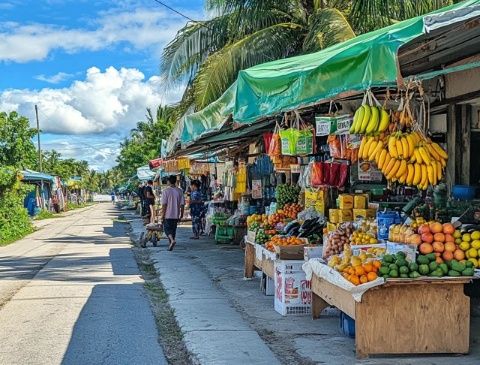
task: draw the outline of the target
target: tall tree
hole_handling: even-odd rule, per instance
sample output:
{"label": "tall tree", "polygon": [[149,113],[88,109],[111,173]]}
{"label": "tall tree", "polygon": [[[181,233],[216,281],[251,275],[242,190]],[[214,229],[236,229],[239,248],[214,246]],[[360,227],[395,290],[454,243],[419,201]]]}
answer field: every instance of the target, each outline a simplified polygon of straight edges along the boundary
{"label": "tall tree", "polygon": [[164,50],[160,72],[169,83],[186,83],[184,95],[177,108],[180,114],[201,109],[219,97],[232,84],[240,70],[265,62],[319,50],[354,37],[358,34],[369,31],[451,4],[453,0],[405,0],[399,1],[380,0],[206,0],[206,9],[217,16],[205,21],[191,22],[181,29]]}

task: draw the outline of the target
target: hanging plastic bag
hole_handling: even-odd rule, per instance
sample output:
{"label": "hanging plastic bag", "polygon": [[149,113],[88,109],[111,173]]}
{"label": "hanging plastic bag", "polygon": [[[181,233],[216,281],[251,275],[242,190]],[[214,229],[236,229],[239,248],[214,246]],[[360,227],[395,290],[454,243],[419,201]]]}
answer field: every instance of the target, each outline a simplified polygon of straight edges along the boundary
{"label": "hanging plastic bag", "polygon": [[319,162],[313,162],[312,165],[311,181],[311,185],[315,187],[322,185],[323,181],[323,163]]}
{"label": "hanging plastic bag", "polygon": [[272,158],[277,157],[281,155],[281,141],[279,131],[280,131],[280,127],[277,122],[274,129],[274,131],[271,136],[270,141],[267,152],[270,157]]}
{"label": "hanging plastic bag", "polygon": [[263,133],[264,151],[268,153],[268,152],[270,148],[271,141],[273,134],[272,132],[266,132],[264,133]]}
{"label": "hanging plastic bag", "polygon": [[341,164],[339,170],[339,178],[337,186],[340,188],[345,186],[347,182],[348,172],[348,165],[346,164]]}
{"label": "hanging plastic bag", "polygon": [[300,115],[298,111],[294,111],[296,118],[296,125],[298,129],[298,138],[296,146],[296,155],[307,155],[313,153],[313,133],[311,129],[305,124]]}
{"label": "hanging plastic bag", "polygon": [[322,180],[321,184],[323,185],[327,185],[329,184],[330,176],[330,167],[331,163],[323,162],[318,163],[320,164],[322,171]]}
{"label": "hanging plastic bag", "polygon": [[337,182],[339,181],[340,169],[340,165],[342,164],[336,163],[331,163],[330,165],[329,180],[328,185],[333,186],[337,186]]}
{"label": "hanging plastic bag", "polygon": [[338,136],[334,135],[329,135],[327,139],[327,144],[329,145],[330,155],[332,158],[336,158],[340,159],[341,157],[341,144]]}
{"label": "hanging plastic bag", "polygon": [[292,156],[296,154],[298,138],[299,136],[298,124],[295,120],[294,123],[290,128],[280,131],[281,145],[281,151],[282,155]]}

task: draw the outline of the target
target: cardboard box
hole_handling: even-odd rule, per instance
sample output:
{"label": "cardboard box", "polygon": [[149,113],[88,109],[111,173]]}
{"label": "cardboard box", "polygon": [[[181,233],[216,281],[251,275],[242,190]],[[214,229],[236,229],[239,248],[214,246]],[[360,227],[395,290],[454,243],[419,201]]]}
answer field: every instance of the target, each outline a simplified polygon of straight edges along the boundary
{"label": "cardboard box", "polygon": [[353,218],[354,220],[358,218],[358,217],[367,218],[375,218],[376,214],[376,210],[372,209],[353,209]]}
{"label": "cardboard box", "polygon": [[348,194],[340,194],[338,198],[338,201],[339,209],[344,210],[349,209],[353,209],[354,205],[354,199],[352,195]]}
{"label": "cardboard box", "polygon": [[366,209],[367,205],[367,200],[365,195],[361,195],[359,194],[354,196],[354,209]]}
{"label": "cardboard box", "polygon": [[328,222],[327,225],[327,232],[331,232],[335,231],[338,227],[338,224],[330,222]]}
{"label": "cardboard box", "polygon": [[329,212],[329,222],[332,223],[339,223],[339,209],[330,209]]}
{"label": "cardboard box", "polygon": [[353,221],[353,213],[352,209],[340,209],[338,214],[339,216],[339,223],[348,222]]}

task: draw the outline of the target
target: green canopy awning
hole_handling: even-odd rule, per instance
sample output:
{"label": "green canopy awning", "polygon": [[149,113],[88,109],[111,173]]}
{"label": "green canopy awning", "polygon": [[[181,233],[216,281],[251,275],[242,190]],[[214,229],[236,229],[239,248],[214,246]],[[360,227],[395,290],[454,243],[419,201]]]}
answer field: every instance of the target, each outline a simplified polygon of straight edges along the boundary
{"label": "green canopy awning", "polygon": [[[361,35],[318,52],[261,64],[240,72],[236,81],[219,99],[200,111],[185,117],[178,127],[176,141],[180,140],[184,146],[199,140],[199,138],[221,128],[231,114],[236,123],[250,124],[268,116],[322,102],[332,98],[362,91],[372,87],[396,86],[400,76],[397,53],[400,47],[429,32],[479,15],[480,0],[468,0],[425,15],[403,21],[382,29]],[[169,143],[170,153],[174,144]]]}

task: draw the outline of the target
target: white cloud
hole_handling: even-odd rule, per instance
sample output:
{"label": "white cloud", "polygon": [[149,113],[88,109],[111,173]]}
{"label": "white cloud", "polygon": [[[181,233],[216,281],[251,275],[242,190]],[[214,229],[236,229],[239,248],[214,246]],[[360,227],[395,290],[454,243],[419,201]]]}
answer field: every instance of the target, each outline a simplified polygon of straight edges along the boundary
{"label": "white cloud", "polygon": [[42,74],[35,76],[35,79],[49,83],[53,84],[57,84],[70,78],[75,75],[67,73],[61,72],[60,72],[56,74],[49,76]]}
{"label": "white cloud", "polygon": [[95,67],[87,70],[85,79],[74,81],[69,87],[61,88],[45,88],[40,90],[18,89],[6,90],[0,93],[0,110],[8,112],[14,110],[30,118],[33,126],[35,104],[39,106],[41,128],[43,132],[57,134],[93,134],[124,133],[135,127],[138,121],[144,120],[147,107],[155,110],[159,105],[173,102],[179,99],[181,89],[174,90],[164,97],[160,77],[156,76],[146,79],[143,73],[136,69],[130,68],[124,68],[118,69],[110,67],[103,71]]}
{"label": "white cloud", "polygon": [[28,24],[22,24],[11,22],[0,23],[0,61],[23,62],[46,59],[53,50],[62,50],[68,53],[76,53],[82,51],[95,51],[107,48],[119,43],[124,42],[132,46],[135,50],[152,48],[157,52],[166,44],[185,23],[162,9],[139,8],[129,11],[120,11],[105,13],[88,28],[71,28],[54,25],[36,23]]}

